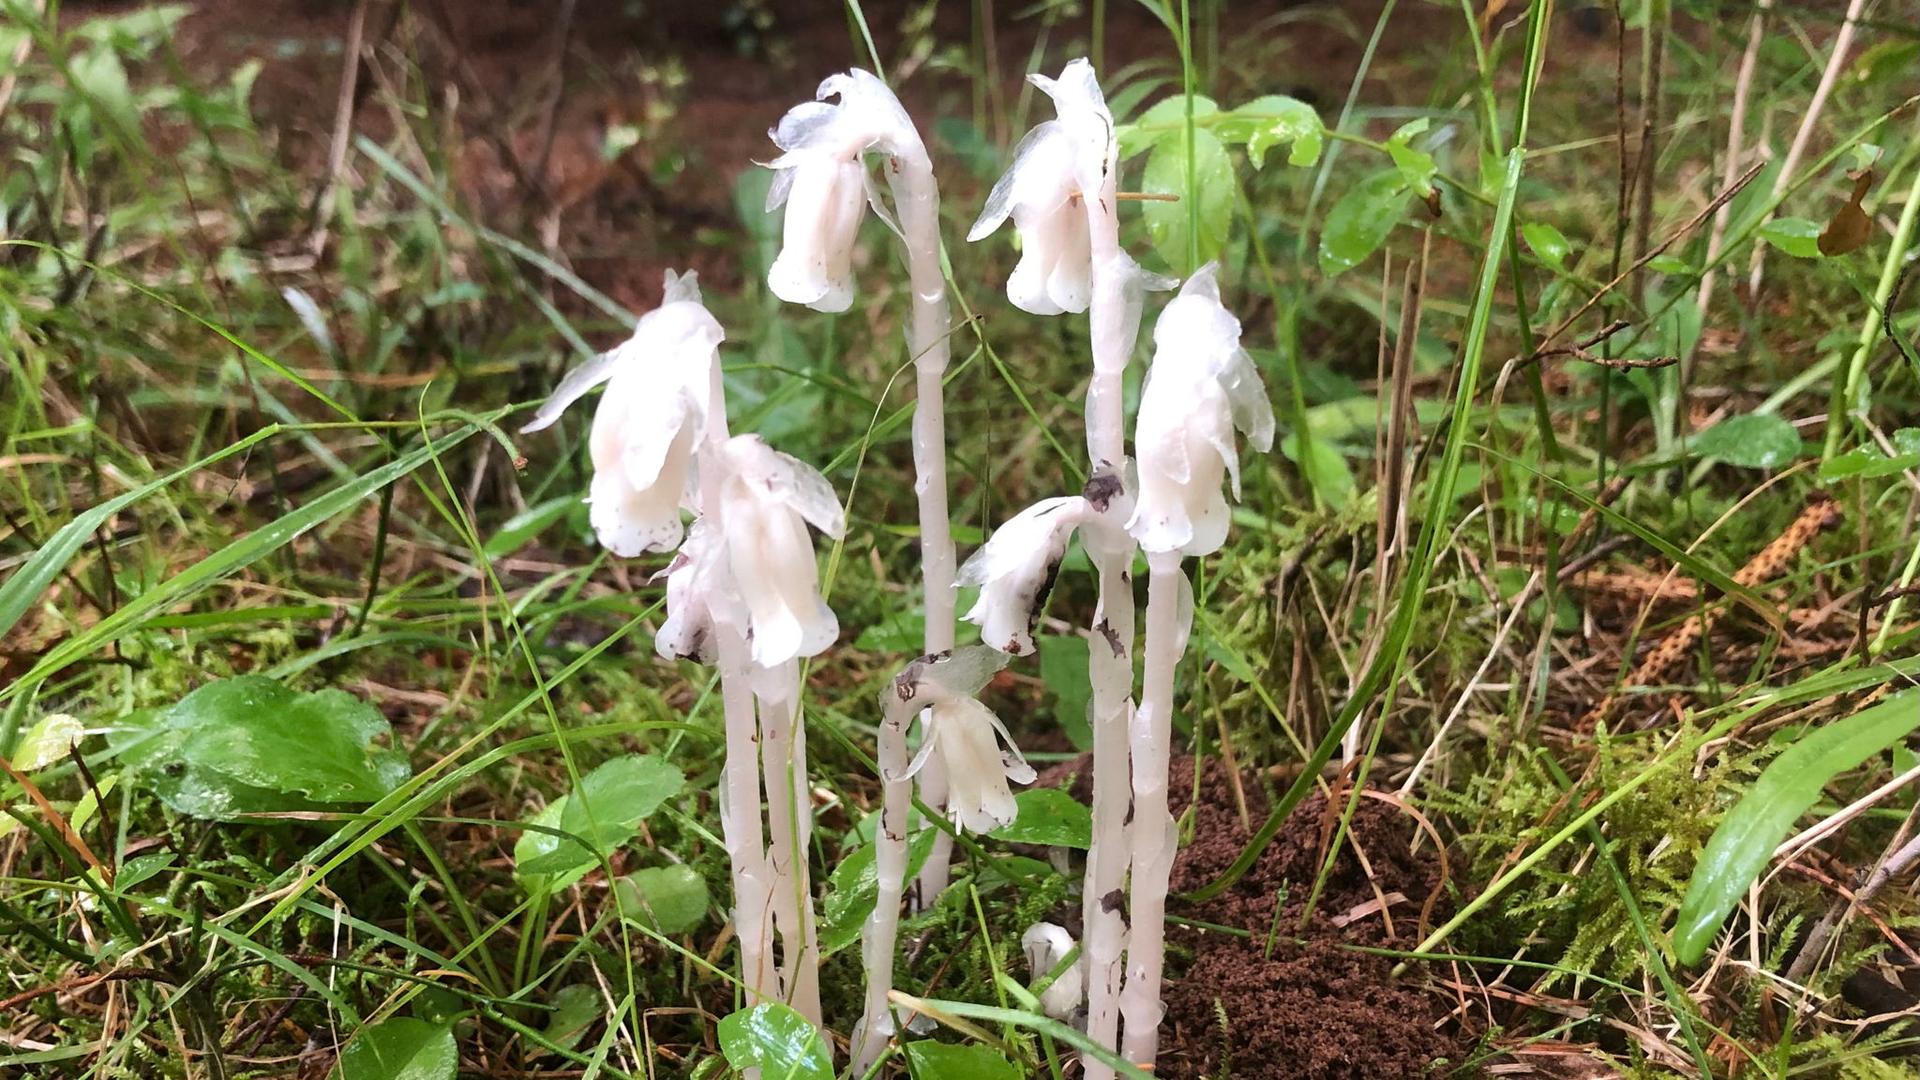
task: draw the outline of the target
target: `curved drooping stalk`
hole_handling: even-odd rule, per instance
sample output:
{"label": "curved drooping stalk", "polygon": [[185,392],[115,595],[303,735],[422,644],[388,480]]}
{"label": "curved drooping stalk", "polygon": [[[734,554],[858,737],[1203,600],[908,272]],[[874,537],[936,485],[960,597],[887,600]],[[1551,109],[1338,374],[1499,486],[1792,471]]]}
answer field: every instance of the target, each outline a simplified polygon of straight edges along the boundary
{"label": "curved drooping stalk", "polygon": [[852,1056],[855,1075],[865,1075],[879,1058],[893,1032],[889,995],[892,985],[899,919],[908,859],[912,780],[907,775],[909,763],[907,727],[914,717],[911,709],[885,709],[879,729],[877,762],[883,785],[881,819],[875,838],[876,906],[863,930],[862,955],[866,983],[863,1016],[852,1036]]}
{"label": "curved drooping stalk", "polygon": [[820,952],[807,856],[812,824],[803,723],[799,709],[800,674],[798,661],[792,660],[756,673],[756,695],[761,733],[760,752],[766,795],[772,913],[782,946],[781,981],[785,1002],[817,1026],[824,1025],[819,983]]}
{"label": "curved drooping stalk", "polygon": [[1165,904],[1178,837],[1168,801],[1175,668],[1186,643],[1192,613],[1190,601],[1182,603],[1187,586],[1178,551],[1148,553],[1149,577],[1142,690],[1132,726],[1132,876],[1129,912],[1132,922],[1127,951],[1126,980],[1120,995],[1120,1008],[1126,1019],[1122,1052],[1128,1061],[1150,1068],[1156,1058],[1158,1026],[1164,1011],[1160,996],[1163,976]]}

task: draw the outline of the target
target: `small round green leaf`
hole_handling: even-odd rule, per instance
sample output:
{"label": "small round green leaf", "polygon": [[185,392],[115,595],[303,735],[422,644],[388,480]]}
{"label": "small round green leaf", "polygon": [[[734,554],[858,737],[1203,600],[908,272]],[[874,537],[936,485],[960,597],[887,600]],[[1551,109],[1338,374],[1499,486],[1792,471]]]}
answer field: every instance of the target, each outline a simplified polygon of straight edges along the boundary
{"label": "small round green leaf", "polygon": [[1322,273],[1330,277],[1344,272],[1368,258],[1385,240],[1394,227],[1403,220],[1410,201],[1410,192],[1400,171],[1395,169],[1379,172],[1362,180],[1341,196],[1330,211],[1323,226],[1317,259]]}
{"label": "small round green leaf", "polygon": [[458,1061],[457,1049],[451,1028],[408,1017],[395,1017],[358,1030],[341,1054],[329,1080],[451,1080],[456,1076]]}
{"label": "small round green leaf", "polygon": [[834,1072],[828,1048],[818,1029],[792,1008],[780,1003],[766,1003],[728,1015],[717,1024],[718,1037],[727,1062],[739,1071],[758,1067],[766,1080],[833,1080]]}
{"label": "small round green leaf", "polygon": [[1803,449],[1801,437],[1793,425],[1777,415],[1757,413],[1728,418],[1699,434],[1691,443],[1691,450],[1699,457],[1714,458],[1737,467],[1757,469],[1778,469],[1799,457]]}
{"label": "small round green leaf", "polygon": [[684,933],[697,927],[706,917],[710,904],[708,888],[704,878],[687,865],[673,865],[641,869],[618,880],[617,887],[622,909],[628,917],[668,935]]}
{"label": "small round green leaf", "polygon": [[1818,238],[1824,227],[1818,223],[1804,218],[1783,217],[1774,219],[1759,229],[1759,233],[1768,243],[1789,255],[1800,258],[1816,259],[1822,257],[1818,244]]}
{"label": "small round green leaf", "polygon": [[1017,816],[1013,821],[989,834],[994,840],[1087,850],[1091,845],[1092,825],[1090,809],[1059,788],[1045,787],[1020,791],[1015,797]]}
{"label": "small round green leaf", "polygon": [[942,1080],[1021,1080],[1023,1074],[1016,1065],[991,1048],[975,1044],[955,1044],[924,1040],[906,1043],[905,1050],[913,1075]]}
{"label": "small round green leaf", "polygon": [[1556,269],[1563,269],[1571,244],[1556,226],[1542,222],[1530,222],[1522,225],[1521,232],[1528,246],[1542,262]]}
{"label": "small round green leaf", "polygon": [[22,772],[31,772],[66,759],[70,748],[80,743],[85,736],[84,726],[74,716],[63,713],[52,713],[41,718],[23,732],[16,744],[12,758],[13,767]]}
{"label": "small round green leaf", "polygon": [[1185,138],[1167,138],[1156,143],[1142,177],[1142,190],[1149,194],[1171,194],[1179,196],[1178,201],[1148,201],[1142,212],[1150,240],[1167,265],[1187,273],[1219,255],[1227,241],[1235,188],[1231,158],[1220,141],[1210,130],[1198,129],[1194,133],[1194,191],[1187,192],[1187,159]]}

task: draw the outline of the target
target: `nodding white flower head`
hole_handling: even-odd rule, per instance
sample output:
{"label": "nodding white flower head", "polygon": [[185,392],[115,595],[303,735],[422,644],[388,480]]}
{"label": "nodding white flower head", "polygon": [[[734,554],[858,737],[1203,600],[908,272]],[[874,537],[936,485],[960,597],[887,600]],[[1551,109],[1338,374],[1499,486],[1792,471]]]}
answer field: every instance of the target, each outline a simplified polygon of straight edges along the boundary
{"label": "nodding white flower head", "polygon": [[1197,270],[1162,313],[1154,329],[1155,355],[1142,392],[1135,433],[1138,476],[1137,502],[1127,528],[1145,551],[1204,555],[1219,549],[1227,534],[1230,513],[1220,485],[1228,479],[1234,498],[1239,498],[1239,466],[1234,435],[1236,428],[1262,453],[1272,448],[1275,420],[1257,371],[1240,344],[1241,323],[1221,304],[1214,263]]}
{"label": "nodding white flower head", "polygon": [[902,712],[919,712],[923,725],[923,746],[901,778],[915,776],[937,746],[948,769],[948,815],[958,829],[984,833],[1011,823],[1018,813],[1008,782],[1027,784],[1036,778],[1002,722],[974,697],[1007,664],[1007,655],[986,646],[969,646],[915,659],[896,678],[883,701],[892,722],[900,722]]}
{"label": "nodding white flower head", "polygon": [[983,640],[1002,652],[1023,657],[1035,651],[1031,632],[1053,586],[1057,569],[1077,528],[1093,513],[1104,513],[1120,492],[1119,478],[1110,469],[1096,472],[1081,495],[1044,499],[1005,522],[959,569],[955,586],[979,586],[978,600],[963,618],[980,626]]}
{"label": "nodding white flower head", "polygon": [[667,272],[664,302],[639,320],[629,340],[570,372],[522,431],[535,432],[550,426],[574,402],[597,385],[608,384],[593,420],[589,443],[594,472],[589,491],[590,521],[601,544],[622,558],[672,550],[683,538],[680,507],[692,504],[692,461],[706,430],[711,401],[711,375],[725,331],[702,303],[695,274]]}
{"label": "nodding white flower head", "polygon": [[655,650],[663,660],[690,659],[705,665],[715,659],[713,627],[717,620],[737,624],[744,622],[725,584],[726,554],[723,540],[715,535],[708,519],[700,518],[694,522],[673,560],[653,578],[665,578],[667,615],[655,637]]}
{"label": "nodding white flower head", "polygon": [[751,434],[732,437],[723,447],[725,474],[720,497],[729,569],[746,612],[753,661],[767,669],[801,656],[814,656],[835,641],[839,631],[836,616],[820,596],[818,570],[808,524],[834,539],[844,535],[844,514],[832,487],[822,475],[804,462],[772,449],[760,436]]}
{"label": "nodding white flower head", "polygon": [[[1072,935],[1061,926],[1048,922],[1039,922],[1028,928],[1022,936],[1022,944],[1031,983],[1036,983],[1052,973],[1078,945]],[[1040,1003],[1046,1015],[1059,1020],[1070,1020],[1081,1005],[1085,995],[1084,958],[1077,958],[1073,964],[1061,973],[1040,995]]]}
{"label": "nodding white flower head", "polygon": [[1057,117],[1033,128],[1017,146],[1012,165],[991,190],[981,214],[967,236],[970,242],[987,237],[1011,216],[1022,243],[1022,255],[1007,284],[1009,299],[1018,308],[1037,315],[1085,312],[1091,298],[1092,260],[1085,198],[1100,198],[1106,173],[1114,163],[1114,124],[1090,63],[1083,58],[1070,62],[1057,80],[1033,73],[1028,79],[1054,101]]}
{"label": "nodding white flower head", "polygon": [[817,89],[817,100],[794,106],[768,134],[783,153],[768,165],[777,171],[766,202],[768,212],[786,204],[782,248],[768,273],[768,285],[779,298],[824,312],[843,312],[852,305],[851,249],[867,203],[892,227],[863,159],[869,150],[897,157],[925,158],[924,145],[904,109],[884,81],[858,68],[826,78]]}

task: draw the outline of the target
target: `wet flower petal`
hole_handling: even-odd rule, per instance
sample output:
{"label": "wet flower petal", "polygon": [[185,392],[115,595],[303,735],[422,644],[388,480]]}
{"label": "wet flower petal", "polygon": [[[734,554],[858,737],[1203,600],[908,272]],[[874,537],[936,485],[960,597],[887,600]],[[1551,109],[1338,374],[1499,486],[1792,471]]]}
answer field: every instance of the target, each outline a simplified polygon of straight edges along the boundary
{"label": "wet flower petal", "polygon": [[981,627],[983,641],[1011,655],[1028,655],[1034,651],[1031,630],[1053,584],[1055,574],[1076,529],[1090,511],[1083,495],[1043,499],[1001,525],[991,538],[960,567],[955,586],[979,586],[979,598],[963,618]]}

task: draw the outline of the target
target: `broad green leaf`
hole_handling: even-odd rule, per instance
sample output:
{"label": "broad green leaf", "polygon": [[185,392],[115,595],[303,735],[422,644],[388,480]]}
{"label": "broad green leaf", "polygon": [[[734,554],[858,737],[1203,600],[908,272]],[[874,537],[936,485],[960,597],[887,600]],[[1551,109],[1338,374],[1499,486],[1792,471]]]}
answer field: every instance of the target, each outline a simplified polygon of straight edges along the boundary
{"label": "broad green leaf", "polygon": [[1268,95],[1253,100],[1235,109],[1215,123],[1213,130],[1223,142],[1244,142],[1249,159],[1256,169],[1262,167],[1267,151],[1277,145],[1291,144],[1288,163],[1294,166],[1312,166],[1318,161],[1324,142],[1324,125],[1317,112],[1310,106],[1295,98],[1279,95]]}
{"label": "broad green leaf", "polygon": [[1386,143],[1386,149],[1406,185],[1424,199],[1433,193],[1432,181],[1437,172],[1436,163],[1430,154],[1412,147],[1411,140],[1426,131],[1430,125],[1430,119],[1422,117],[1409,122],[1396,131]]}
{"label": "broad green leaf", "polygon": [[570,850],[578,850],[578,846],[546,829],[557,829],[570,797],[563,794],[527,820],[526,825],[545,828],[523,828],[514,846],[515,876],[529,893],[550,895],[563,890],[582,878],[596,864],[591,860],[584,860],[563,870],[552,873],[529,873],[525,868],[528,864],[550,857],[564,845]]}
{"label": "broad green leaf", "polygon": [[[1154,147],[1141,179],[1144,193],[1180,195],[1179,201],[1149,201],[1144,204],[1142,214],[1149,238],[1166,264],[1187,273],[1219,255],[1227,241],[1235,188],[1231,159],[1220,140],[1209,130],[1201,129],[1194,131],[1194,192],[1188,192],[1186,142],[1179,138],[1160,140]],[[1190,232],[1197,244],[1197,261],[1189,263]]]}
{"label": "broad green leaf", "polygon": [[605,1001],[595,987],[584,983],[575,983],[561,988],[553,996],[547,1022],[542,1033],[547,1041],[563,1048],[570,1049],[575,1046],[588,1028],[607,1011]]}
{"label": "broad green leaf", "polygon": [[727,1062],[737,1070],[760,1069],[762,1080],[833,1080],[834,1072],[831,1056],[820,1031],[792,1008],[780,1003],[766,1003],[728,1015],[717,1024],[718,1037]]}
{"label": "broad green leaf", "polygon": [[923,1040],[906,1043],[905,1050],[912,1074],[918,1077],[942,1080],[1023,1080],[1021,1070],[992,1048],[976,1044],[956,1044]]}
{"label": "broad green leaf", "polygon": [[1542,262],[1555,269],[1564,269],[1566,258],[1570,251],[1570,245],[1566,237],[1555,226],[1542,222],[1528,222],[1521,227],[1522,236],[1529,247]]}
{"label": "broad green leaf", "polygon": [[1815,728],[1770,763],[1715,831],[1696,866],[1678,916],[1673,937],[1675,954],[1683,964],[1699,962],[1729,913],[1737,905],[1799,818],[1817,801],[1826,785],[1835,777],[1881,754],[1920,725],[1920,690],[1907,690],[1843,719]]}
{"label": "broad green leaf", "polygon": [[[1156,103],[1141,114],[1134,122],[1116,127],[1120,156],[1124,160],[1150,148],[1163,140],[1183,138],[1186,117],[1186,100],[1183,94],[1175,94]],[[1219,113],[1217,103],[1207,96],[1195,94],[1193,101],[1193,114],[1196,120]]]}
{"label": "broad green leaf", "polygon": [[1369,257],[1404,218],[1411,196],[1400,171],[1396,169],[1373,174],[1354,185],[1332,207],[1323,226],[1318,252],[1318,261],[1322,274],[1332,277],[1352,268]]}
{"label": "broad green leaf", "polygon": [[568,494],[548,499],[524,510],[508,519],[485,542],[483,552],[490,558],[498,558],[511,554],[567,514],[569,510],[582,501],[578,494]]}
{"label": "broad green leaf", "polygon": [[130,137],[138,136],[139,114],[127,73],[118,53],[110,47],[98,46],[72,55],[67,66],[75,88],[81,93],[100,122],[100,127]]}
{"label": "broad green leaf", "polygon": [[330,1076],[331,1080],[452,1080],[457,1074],[458,1054],[451,1027],[434,1025],[412,1017],[396,1017],[359,1029],[341,1054]]}
{"label": "broad green leaf", "polygon": [[1039,657],[1040,677],[1054,699],[1052,713],[1054,721],[1064,732],[1075,749],[1083,752],[1091,749],[1092,737],[1088,711],[1090,700],[1088,639],[1077,634],[1065,635],[1036,635],[1035,641]]}
{"label": "broad green leaf", "polygon": [[1818,244],[1818,238],[1823,228],[1821,224],[1807,219],[1794,217],[1781,217],[1768,222],[1759,229],[1759,234],[1773,246],[1794,257],[1813,259],[1822,257]]}
{"label": "broad green leaf", "polygon": [[[856,942],[864,924],[873,911],[878,901],[878,883],[874,845],[867,843],[853,850],[831,873],[822,902],[819,931],[823,955],[830,955]],[[937,832],[932,828],[924,828],[914,833],[909,843],[906,876],[909,881],[916,876],[931,852]]]}
{"label": "broad green leaf", "polygon": [[22,733],[16,745],[11,759],[14,768],[22,772],[32,772],[68,758],[69,748],[81,742],[85,736],[84,726],[74,716],[63,713],[52,713],[41,718]]}
{"label": "broad green leaf", "polygon": [[194,816],[220,818],[251,812],[302,809],[316,804],[367,803],[379,800],[406,780],[411,771],[404,752],[377,744],[391,737],[390,725],[375,707],[341,690],[300,693],[262,675],[246,675],[206,684],[165,709],[129,716],[108,732],[109,744],[171,807]]}
{"label": "broad green leaf", "polygon": [[1888,456],[1876,446],[1863,446],[1824,461],[1818,471],[1819,480],[1828,481],[1844,479],[1877,479],[1920,467],[1920,452]]}
{"label": "broad green leaf", "polygon": [[1733,417],[1716,424],[1693,439],[1690,449],[1696,456],[1714,458],[1737,467],[1759,469],[1778,469],[1799,457],[1803,449],[1801,437],[1791,423],[1775,414],[1757,413]]}
{"label": "broad green leaf", "polygon": [[1047,787],[1024,790],[1015,795],[1017,817],[1014,821],[988,834],[994,840],[1087,850],[1091,845],[1092,823],[1090,809],[1059,788]]}
{"label": "broad green leaf", "polygon": [[667,935],[684,933],[697,927],[706,918],[710,905],[709,893],[705,879],[690,867],[683,864],[642,869],[619,879],[616,884],[622,908],[630,917]]}
{"label": "broad green leaf", "polygon": [[1316,436],[1306,442],[1307,453],[1303,457],[1297,431],[1283,437],[1280,448],[1284,456],[1298,465],[1314,491],[1328,506],[1341,511],[1351,504],[1357,486],[1344,457],[1330,439]]}
{"label": "broad green leaf", "polygon": [[593,863],[633,836],[642,821],[684,788],[684,775],[666,759],[651,755],[628,755],[605,762],[582,780],[581,791],[569,794],[558,818],[557,827],[570,836],[523,862],[517,862],[516,871],[523,876],[560,874]]}

